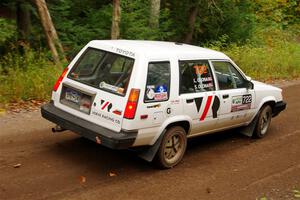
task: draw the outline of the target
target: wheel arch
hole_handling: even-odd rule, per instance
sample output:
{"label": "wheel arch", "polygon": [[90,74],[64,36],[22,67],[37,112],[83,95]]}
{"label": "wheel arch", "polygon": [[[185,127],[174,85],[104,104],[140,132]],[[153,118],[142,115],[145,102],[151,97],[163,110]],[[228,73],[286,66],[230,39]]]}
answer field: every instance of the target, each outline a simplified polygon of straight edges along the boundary
{"label": "wheel arch", "polygon": [[275,97],[271,96],[270,96],[263,98],[258,108],[258,112],[266,105],[270,105],[272,109],[273,110],[276,103],[276,101]]}
{"label": "wheel arch", "polygon": [[162,134],[169,128],[173,126],[179,126],[183,127],[187,134],[188,135],[191,129],[192,123],[192,119],[188,116],[173,116],[175,117],[168,118],[161,126],[158,132],[158,133],[153,139],[151,143],[152,144],[154,144],[160,136]]}

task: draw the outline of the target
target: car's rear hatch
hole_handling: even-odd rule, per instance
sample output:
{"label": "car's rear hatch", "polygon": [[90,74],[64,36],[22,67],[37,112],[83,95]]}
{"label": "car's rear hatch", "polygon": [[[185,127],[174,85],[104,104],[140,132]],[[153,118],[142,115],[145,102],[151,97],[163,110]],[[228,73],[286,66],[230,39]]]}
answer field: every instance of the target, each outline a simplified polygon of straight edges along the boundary
{"label": "car's rear hatch", "polygon": [[131,73],[134,65],[134,60],[135,59],[107,51],[88,47],[77,60],[69,71],[60,88],[54,95],[54,102],[55,106],[78,117],[115,131],[120,131],[122,124],[122,117],[127,101],[126,96],[127,90],[130,80]]}

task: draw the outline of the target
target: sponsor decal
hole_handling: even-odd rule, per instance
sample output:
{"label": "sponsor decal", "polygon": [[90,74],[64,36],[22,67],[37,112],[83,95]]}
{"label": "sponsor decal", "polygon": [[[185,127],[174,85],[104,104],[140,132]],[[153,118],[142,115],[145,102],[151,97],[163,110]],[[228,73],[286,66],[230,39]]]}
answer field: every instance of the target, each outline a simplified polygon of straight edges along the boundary
{"label": "sponsor decal", "polygon": [[[101,108],[100,106],[101,110],[108,110],[106,111],[111,112],[112,109],[113,105],[111,102],[107,101],[106,101],[103,99],[100,100]],[[112,112],[113,113],[117,115],[122,115],[122,110],[116,109],[115,108]]]}
{"label": "sponsor decal", "polygon": [[203,99],[203,97],[199,97],[201,98],[195,98],[194,100],[196,105],[197,111],[198,112],[199,112]]}
{"label": "sponsor decal", "polygon": [[[200,117],[200,121],[206,120],[205,119],[210,108],[211,106],[213,117],[213,118],[217,118],[217,113],[220,107],[220,100],[218,96],[208,96],[207,101],[206,101],[204,109],[201,116]],[[198,97],[200,98],[194,98],[195,103],[197,111],[198,112],[200,111],[203,100],[203,97]],[[214,98],[213,102],[212,104],[212,100]]]}
{"label": "sponsor decal", "polygon": [[158,108],[162,105],[160,104],[154,104],[156,105],[147,106],[147,108]]}
{"label": "sponsor decal", "polygon": [[109,113],[113,105],[111,105],[113,104],[107,101],[102,101],[101,99],[101,110],[107,109],[107,110]]}
{"label": "sponsor decal", "polygon": [[124,92],[124,88],[122,88],[112,85],[108,84],[103,81],[101,83],[100,81],[99,88],[104,89],[105,89],[115,92],[119,94],[123,94]]}
{"label": "sponsor decal", "polygon": [[233,96],[232,99],[231,112],[235,112],[243,110],[246,110],[251,108],[252,99],[252,95],[250,94],[245,95]]}
{"label": "sponsor decal", "polygon": [[122,111],[117,109],[112,112],[117,115],[122,115]]}
{"label": "sponsor decal", "polygon": [[146,91],[146,95],[147,99],[151,100],[160,101],[167,100],[168,98],[168,91],[166,86],[164,85],[157,85],[159,86],[152,85],[148,85]]}
{"label": "sponsor decal", "polygon": [[146,95],[148,99],[154,99],[155,93],[154,88],[155,90],[155,86],[153,85],[149,85],[148,87],[147,85]]}
{"label": "sponsor decal", "polygon": [[171,104],[174,105],[181,103],[180,102],[180,100],[171,100]]}
{"label": "sponsor decal", "polygon": [[94,110],[93,109],[92,114],[102,118],[102,119],[112,122],[112,123],[121,124],[120,120],[118,119],[113,118],[115,117],[109,116],[106,114],[100,113]]}
{"label": "sponsor decal", "polygon": [[162,92],[164,93],[155,93],[154,99],[157,101],[161,101],[169,99],[168,98],[168,93],[166,92]]}
{"label": "sponsor decal", "polygon": [[214,96],[208,96],[206,104],[203,112],[200,118],[200,121],[203,121],[205,119],[211,104],[212,98]]}
{"label": "sponsor decal", "polygon": [[219,110],[220,104],[220,100],[218,96],[215,96],[214,99],[212,106],[212,108],[213,118],[217,118],[217,111]]}
{"label": "sponsor decal", "polygon": [[160,85],[156,87],[155,90],[154,98],[155,100],[160,101],[167,100],[168,98],[167,87],[164,85]]}
{"label": "sponsor decal", "polygon": [[156,87],[155,92],[156,93],[162,93],[167,92],[167,87],[164,85],[160,85]]}

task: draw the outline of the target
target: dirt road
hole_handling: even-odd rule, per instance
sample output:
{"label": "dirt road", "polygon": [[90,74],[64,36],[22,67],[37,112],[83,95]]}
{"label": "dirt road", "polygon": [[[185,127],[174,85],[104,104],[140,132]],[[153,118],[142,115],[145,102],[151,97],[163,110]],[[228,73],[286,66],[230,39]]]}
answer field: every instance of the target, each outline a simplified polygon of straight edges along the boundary
{"label": "dirt road", "polygon": [[150,164],[136,157],[134,153],[129,151],[114,151],[103,147],[80,137],[69,131],[56,134],[51,133],[50,129],[53,125],[40,117],[40,112],[32,112],[15,115],[10,114],[0,118],[0,199],[54,199],[90,199],[182,199],[250,199],[254,200],[265,196],[269,199],[296,199],[293,189],[300,189],[300,84],[284,87],[284,97],[288,104],[288,109],[272,120],[272,125],[266,138],[259,140],[250,139],[233,131],[207,136],[200,137],[189,141],[187,151],[182,163],[174,169],[168,170],[157,170]]}

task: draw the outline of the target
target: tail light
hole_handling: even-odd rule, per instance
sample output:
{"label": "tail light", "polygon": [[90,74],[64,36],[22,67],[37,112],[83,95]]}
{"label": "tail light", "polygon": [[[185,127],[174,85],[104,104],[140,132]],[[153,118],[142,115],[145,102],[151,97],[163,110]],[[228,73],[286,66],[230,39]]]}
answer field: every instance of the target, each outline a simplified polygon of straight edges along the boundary
{"label": "tail light", "polygon": [[56,92],[62,81],[66,74],[68,70],[68,67],[66,67],[63,71],[62,73],[56,82],[53,88],[53,92],[54,90]]}
{"label": "tail light", "polygon": [[140,90],[138,89],[131,89],[126,106],[124,114],[124,118],[129,119],[134,119],[137,107],[137,105],[139,97]]}

